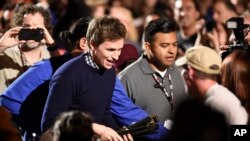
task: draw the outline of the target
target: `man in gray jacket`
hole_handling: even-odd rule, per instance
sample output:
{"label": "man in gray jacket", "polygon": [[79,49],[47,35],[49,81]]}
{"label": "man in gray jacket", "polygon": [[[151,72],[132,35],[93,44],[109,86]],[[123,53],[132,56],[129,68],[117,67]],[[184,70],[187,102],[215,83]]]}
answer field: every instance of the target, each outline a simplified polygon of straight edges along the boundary
{"label": "man in gray jacket", "polygon": [[177,23],[171,19],[161,18],[156,20],[151,21],[145,29],[144,34],[144,43],[145,51],[143,55],[135,62],[127,68],[118,74],[127,91],[128,95],[136,105],[138,105],[150,114],[158,116],[161,122],[170,123],[167,121],[171,121],[174,111],[179,103],[186,97],[184,83],[181,77],[180,73],[178,69],[174,64],[176,58],[177,50],[177,38],[176,34],[177,28]]}

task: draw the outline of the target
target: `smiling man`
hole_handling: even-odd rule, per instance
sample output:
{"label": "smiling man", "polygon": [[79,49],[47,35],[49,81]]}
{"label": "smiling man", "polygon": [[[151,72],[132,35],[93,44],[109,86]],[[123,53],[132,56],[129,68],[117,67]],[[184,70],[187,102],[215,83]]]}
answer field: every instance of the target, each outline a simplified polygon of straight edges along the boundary
{"label": "smiling man", "polygon": [[121,72],[119,73],[119,77],[124,85],[126,89],[129,96],[135,104],[139,106],[150,114],[158,116],[160,121],[163,122],[172,119],[173,112],[176,107],[181,100],[185,97],[185,90],[183,81],[182,81],[180,73],[174,63],[176,57],[177,51],[177,23],[171,19],[161,18],[156,20],[151,21],[145,29],[144,34],[144,42],[145,52],[137,61]]}
{"label": "smiling man", "polygon": [[[67,62],[58,69],[53,76],[50,82],[50,88],[48,97],[46,102],[42,119],[42,127],[43,131],[51,127],[57,116],[63,112],[72,110],[76,110],[89,113],[93,116],[93,120],[97,123],[103,124],[114,129],[119,128],[112,116],[110,111],[111,99],[116,79],[116,73],[114,67],[113,67],[121,52],[124,43],[124,39],[126,35],[126,31],[125,27],[118,19],[106,17],[93,19],[90,23],[87,33],[87,41],[90,51]],[[115,140],[123,140],[117,134]]]}

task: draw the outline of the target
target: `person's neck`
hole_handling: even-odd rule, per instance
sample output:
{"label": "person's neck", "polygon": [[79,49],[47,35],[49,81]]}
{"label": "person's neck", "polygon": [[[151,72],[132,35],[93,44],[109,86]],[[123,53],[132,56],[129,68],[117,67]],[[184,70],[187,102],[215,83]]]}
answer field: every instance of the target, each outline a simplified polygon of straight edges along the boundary
{"label": "person's neck", "polygon": [[213,85],[217,83],[215,80],[209,79],[204,79],[200,80],[197,80],[197,89],[200,96],[200,97],[204,98],[205,97],[207,92]]}
{"label": "person's neck", "polygon": [[71,53],[73,57],[76,57],[82,54],[83,52],[79,50],[73,50]]}
{"label": "person's neck", "polygon": [[167,67],[155,64],[155,63],[149,61],[149,64],[152,69],[157,72],[164,72],[167,68]]}
{"label": "person's neck", "polygon": [[30,64],[34,64],[35,62],[39,61],[42,55],[41,48],[39,47],[31,49],[29,49],[21,47],[20,50],[22,54],[23,54],[25,58]]}
{"label": "person's neck", "polygon": [[192,27],[183,28],[182,27],[180,31],[183,37],[186,38],[187,38],[197,33],[197,31],[195,27],[196,26],[192,26]]}

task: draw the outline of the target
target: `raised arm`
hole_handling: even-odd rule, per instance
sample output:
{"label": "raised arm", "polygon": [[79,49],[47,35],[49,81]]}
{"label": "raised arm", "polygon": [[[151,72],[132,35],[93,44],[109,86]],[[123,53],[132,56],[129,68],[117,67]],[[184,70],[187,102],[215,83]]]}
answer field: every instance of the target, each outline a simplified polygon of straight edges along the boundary
{"label": "raised arm", "polygon": [[20,43],[18,39],[18,34],[21,28],[22,27],[15,27],[13,28],[12,28],[5,32],[1,38],[0,39],[0,53],[1,53],[6,49],[10,47],[14,46]]}

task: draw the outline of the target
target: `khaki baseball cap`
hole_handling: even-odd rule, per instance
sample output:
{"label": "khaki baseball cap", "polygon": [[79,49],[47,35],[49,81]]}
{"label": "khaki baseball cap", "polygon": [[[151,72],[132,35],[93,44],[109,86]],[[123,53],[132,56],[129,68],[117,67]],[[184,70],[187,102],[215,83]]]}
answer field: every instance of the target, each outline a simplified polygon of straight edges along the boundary
{"label": "khaki baseball cap", "polygon": [[187,50],[184,56],[176,60],[175,64],[178,66],[182,66],[186,64],[202,72],[209,74],[219,74],[222,62],[221,56],[214,50],[208,47],[204,46],[198,46],[196,47],[192,47]]}

